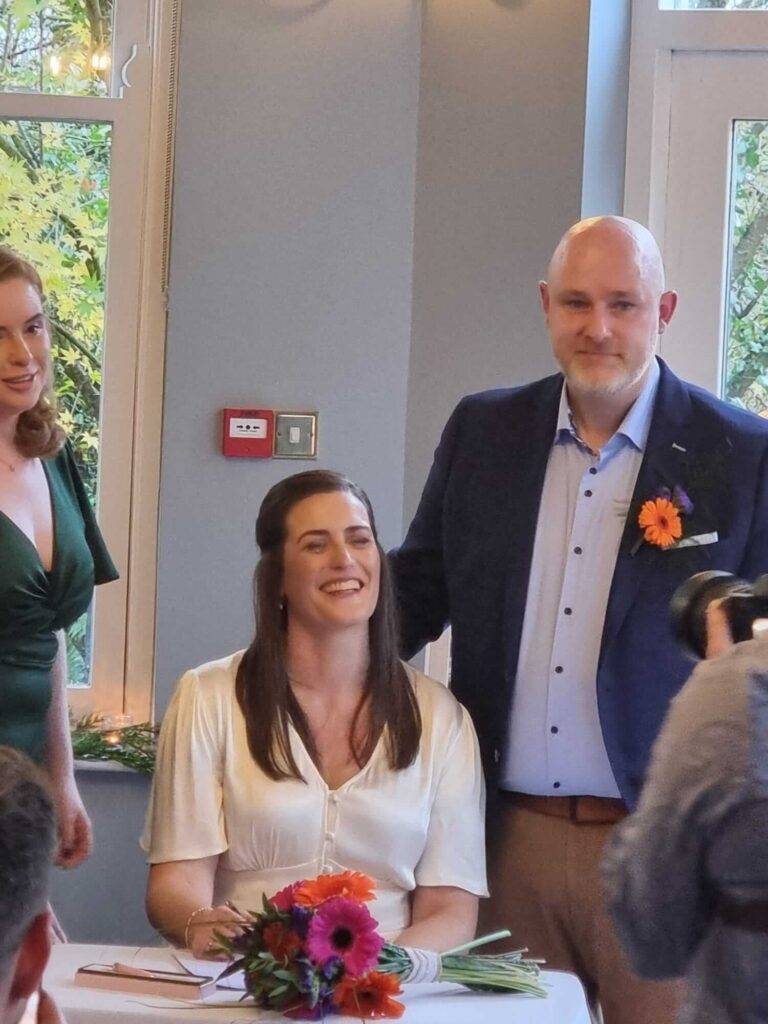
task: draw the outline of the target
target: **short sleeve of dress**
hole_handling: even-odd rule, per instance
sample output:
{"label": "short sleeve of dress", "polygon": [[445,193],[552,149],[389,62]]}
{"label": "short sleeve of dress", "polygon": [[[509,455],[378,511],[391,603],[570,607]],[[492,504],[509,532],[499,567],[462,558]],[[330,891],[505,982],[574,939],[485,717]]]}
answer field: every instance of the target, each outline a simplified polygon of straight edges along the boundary
{"label": "short sleeve of dress", "polygon": [[75,497],[84,526],[84,534],[94,563],[94,583],[98,585],[119,579],[119,574],[110,556],[98,525],[75,460],[71,444],[68,441],[57,457],[57,463],[71,490]]}
{"label": "short sleeve of dress", "polygon": [[223,712],[219,703],[218,688],[202,685],[196,671],[184,673],[179,682],[161,728],[153,787],[141,847],[147,851],[149,863],[205,858],[222,853],[228,846],[223,816],[222,787]]}
{"label": "short sleeve of dress", "polygon": [[456,704],[456,711],[459,721],[451,742],[446,744],[441,755],[442,763],[429,823],[426,846],[415,871],[416,884],[422,886],[454,886],[480,896],[487,896],[485,845],[485,788],[477,738],[470,716],[463,706]]}

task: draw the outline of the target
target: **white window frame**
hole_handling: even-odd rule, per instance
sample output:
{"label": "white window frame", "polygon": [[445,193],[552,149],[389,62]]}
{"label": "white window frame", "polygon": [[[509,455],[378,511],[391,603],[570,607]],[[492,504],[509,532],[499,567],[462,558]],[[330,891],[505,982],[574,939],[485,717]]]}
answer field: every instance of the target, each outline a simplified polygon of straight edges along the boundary
{"label": "white window frame", "polygon": [[668,168],[673,53],[677,51],[712,52],[768,52],[768,11],[659,10],[657,0],[632,0],[632,12],[624,210],[626,215],[646,224],[658,239],[665,236],[667,167]]}
{"label": "white window frame", "polygon": [[[666,253],[669,285],[681,289],[681,305],[671,328],[660,340],[659,351],[683,377],[720,394],[723,377],[723,330],[728,291],[726,273],[730,244],[728,219],[730,156],[717,140],[728,138],[733,119],[765,119],[768,114],[768,94],[747,92],[742,80],[764,76],[763,64],[768,65],[768,10],[659,10],[657,0],[632,0],[632,16],[624,214],[648,225]],[[708,75],[704,87],[720,89],[717,84],[725,66],[733,69],[726,87],[714,94],[717,101],[687,127],[688,151],[681,149],[683,118],[701,106],[698,93],[689,92],[696,73]],[[706,176],[696,182],[693,177],[683,182],[681,172],[687,162]],[[696,161],[690,154],[708,151],[709,159]],[[744,75],[747,57],[753,71]]]}
{"label": "white window frame", "polygon": [[76,715],[94,711],[131,713],[136,721],[151,719],[153,707],[154,650],[158,504],[164,351],[166,326],[168,248],[179,0],[116,0],[112,53],[112,87],[110,97],[73,96],[0,91],[0,119],[107,121],[112,125],[108,260],[99,461],[98,518],[111,554],[121,573],[120,581],[95,589],[95,623],[91,683],[87,689],[69,688],[69,704]]}

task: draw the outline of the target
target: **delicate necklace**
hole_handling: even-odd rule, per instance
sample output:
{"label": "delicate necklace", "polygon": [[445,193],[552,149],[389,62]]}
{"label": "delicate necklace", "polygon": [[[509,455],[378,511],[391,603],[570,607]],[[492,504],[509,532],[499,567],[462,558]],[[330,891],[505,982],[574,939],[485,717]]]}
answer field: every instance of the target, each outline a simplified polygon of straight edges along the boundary
{"label": "delicate necklace", "polygon": [[8,468],[11,473],[16,473],[18,466],[1,456],[0,457],[0,463],[2,463]]}

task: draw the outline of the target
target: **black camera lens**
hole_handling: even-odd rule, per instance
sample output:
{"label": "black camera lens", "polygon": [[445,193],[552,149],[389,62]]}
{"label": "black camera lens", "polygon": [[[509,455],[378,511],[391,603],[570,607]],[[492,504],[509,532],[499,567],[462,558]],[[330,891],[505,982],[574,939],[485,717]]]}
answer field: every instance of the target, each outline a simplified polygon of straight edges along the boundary
{"label": "black camera lens", "polygon": [[670,604],[670,612],[673,631],[678,642],[686,653],[695,659],[705,658],[707,644],[706,611],[708,605],[715,600],[736,595],[750,596],[753,590],[747,582],[725,571],[709,570],[694,575],[682,584],[673,594]]}

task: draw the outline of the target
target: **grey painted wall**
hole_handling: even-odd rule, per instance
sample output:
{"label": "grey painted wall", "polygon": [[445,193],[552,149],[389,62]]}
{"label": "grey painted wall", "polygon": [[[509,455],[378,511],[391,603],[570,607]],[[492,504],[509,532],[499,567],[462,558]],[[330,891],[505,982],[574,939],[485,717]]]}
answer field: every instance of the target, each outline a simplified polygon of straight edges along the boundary
{"label": "grey painted wall", "polygon": [[[466,391],[531,379],[552,367],[537,305],[536,284],[558,235],[581,211],[589,0],[385,0],[217,0],[215,19],[210,0],[183,0],[170,317],[167,353],[161,497],[157,659],[158,713],[162,713],[180,670],[229,651],[249,640],[254,513],[264,492],[279,477],[311,463],[228,461],[219,456],[219,409],[229,404],[320,409],[320,464],[344,468],[371,492],[386,543],[395,543],[417,499],[440,431],[454,401]],[[97,833],[95,857],[77,872],[54,874],[53,901],[72,940],[148,943],[153,935],[143,916],[144,862],[138,846],[148,787],[145,779],[128,775],[84,772],[78,778]],[[609,203],[621,185],[615,159],[596,181]]]}
{"label": "grey painted wall", "polygon": [[218,0],[213,18],[210,0],[185,0],[183,13],[161,490],[157,646],[157,706],[161,713],[181,670],[248,644],[251,633],[250,579],[255,557],[253,530],[256,509],[267,488],[282,476],[316,464],[224,459],[219,453],[219,410],[227,405],[319,410],[319,465],[343,469],[370,492],[384,540],[394,544],[401,532],[403,459],[411,319],[412,247],[421,7],[417,0],[362,3],[358,0]]}
{"label": "grey painted wall", "polygon": [[144,911],[144,893],[146,881],[146,869],[143,855],[138,846],[138,838],[142,830],[149,789],[149,779],[132,772],[86,770],[77,772],[78,785],[94,825],[94,852],[85,864],[72,871],[54,870],[52,875],[51,902],[70,941],[97,943],[152,945],[161,942],[147,921]]}
{"label": "grey painted wall", "polygon": [[566,227],[580,216],[589,8],[586,0],[442,0],[425,6],[422,53],[414,263],[413,326],[409,380],[404,514],[407,523],[415,507],[442,427],[459,396],[472,391],[524,382],[551,371],[552,365],[539,311],[537,285],[555,243]]}

